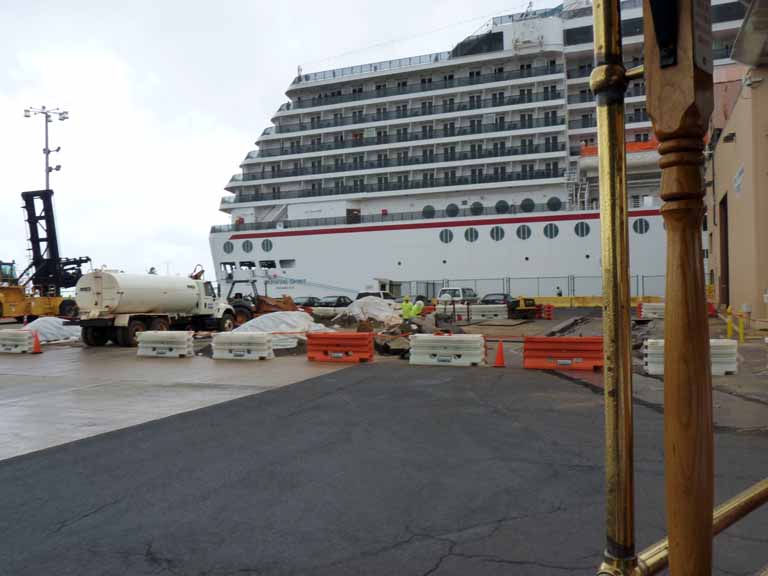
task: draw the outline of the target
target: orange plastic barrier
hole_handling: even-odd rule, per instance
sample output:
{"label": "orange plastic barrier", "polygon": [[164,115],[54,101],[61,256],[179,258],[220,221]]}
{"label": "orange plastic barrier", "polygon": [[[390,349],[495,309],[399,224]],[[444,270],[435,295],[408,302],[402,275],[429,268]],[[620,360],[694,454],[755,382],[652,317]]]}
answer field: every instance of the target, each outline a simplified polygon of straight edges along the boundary
{"label": "orange plastic barrier", "polygon": [[369,362],[374,360],[374,340],[372,332],[349,333],[320,333],[307,333],[307,356],[309,361],[350,363]]}
{"label": "orange plastic barrier", "polygon": [[552,320],[553,318],[554,310],[554,306],[550,304],[547,304],[543,305],[542,313],[542,317],[543,319]]}
{"label": "orange plastic barrier", "polygon": [[523,357],[523,365],[525,369],[566,370],[594,370],[603,367],[603,339],[600,335],[595,337],[528,337],[524,338]]}
{"label": "orange plastic barrier", "polygon": [[643,303],[642,301],[637,303],[637,317],[638,319],[642,319],[643,317]]}

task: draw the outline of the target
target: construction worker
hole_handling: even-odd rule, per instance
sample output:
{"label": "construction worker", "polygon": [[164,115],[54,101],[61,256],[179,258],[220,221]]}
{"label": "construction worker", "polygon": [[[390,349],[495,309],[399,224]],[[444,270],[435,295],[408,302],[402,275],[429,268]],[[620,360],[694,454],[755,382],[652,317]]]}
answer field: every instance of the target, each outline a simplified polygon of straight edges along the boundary
{"label": "construction worker", "polygon": [[401,305],[401,316],[404,321],[407,321],[415,316],[413,308],[413,304],[410,302],[410,298],[407,296],[405,296]]}

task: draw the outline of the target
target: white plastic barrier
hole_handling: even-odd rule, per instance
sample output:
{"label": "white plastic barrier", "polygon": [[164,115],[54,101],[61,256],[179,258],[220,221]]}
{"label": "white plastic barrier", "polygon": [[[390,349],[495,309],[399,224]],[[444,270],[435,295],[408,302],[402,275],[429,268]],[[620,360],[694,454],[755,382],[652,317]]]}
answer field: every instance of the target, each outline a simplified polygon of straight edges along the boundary
{"label": "white plastic barrier", "polygon": [[643,319],[663,319],[664,317],[665,304],[663,303],[642,303],[641,307]]}
{"label": "white plastic barrier", "polygon": [[32,331],[19,329],[10,329],[6,330],[0,330],[0,353],[12,353],[16,354],[29,353],[33,353],[34,339],[34,335]]}
{"label": "white plastic barrier", "polygon": [[485,363],[485,345],[484,336],[477,334],[445,335],[415,334],[410,336],[410,365],[434,365],[467,366],[480,365]]}
{"label": "white plastic barrier", "polygon": [[504,319],[508,318],[508,310],[507,306],[502,304],[490,305],[477,304],[475,305],[471,305],[469,309],[469,313],[472,320],[489,319]]}
{"label": "white plastic barrier", "polygon": [[[728,374],[736,374],[738,369],[738,344],[736,340],[722,339],[710,339],[711,375],[721,376]],[[647,374],[654,375],[664,375],[664,340],[658,339],[649,339],[644,342],[644,367]]]}
{"label": "white plastic barrier", "polygon": [[264,332],[226,332],[215,334],[212,341],[213,359],[218,360],[263,360],[275,358],[272,343],[272,335]]}
{"label": "white plastic barrier", "polygon": [[326,307],[312,307],[312,315],[316,318],[332,318],[345,309],[346,308]]}
{"label": "white plastic barrier", "polygon": [[168,357],[172,358],[187,357],[191,357],[194,355],[193,344],[193,332],[187,331],[145,331],[137,334],[138,346],[137,356],[154,357]]}

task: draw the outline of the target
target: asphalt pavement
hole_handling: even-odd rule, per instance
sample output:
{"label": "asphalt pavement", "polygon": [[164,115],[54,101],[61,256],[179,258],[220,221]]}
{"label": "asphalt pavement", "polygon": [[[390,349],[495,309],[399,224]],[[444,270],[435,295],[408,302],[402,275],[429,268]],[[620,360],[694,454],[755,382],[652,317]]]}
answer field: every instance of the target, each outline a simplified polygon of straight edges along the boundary
{"label": "asphalt pavement", "polygon": [[[18,575],[306,575],[491,575],[594,574],[603,545],[603,420],[601,396],[588,387],[553,374],[516,369],[414,367],[390,362],[353,367],[292,385],[13,458],[0,462],[0,573]],[[635,414],[638,547],[647,545],[664,535],[662,452],[662,417],[659,411],[638,404]],[[721,501],[767,475],[768,433],[721,431],[716,436],[717,501]],[[768,510],[761,510],[717,539],[715,574],[752,574],[768,562]]]}

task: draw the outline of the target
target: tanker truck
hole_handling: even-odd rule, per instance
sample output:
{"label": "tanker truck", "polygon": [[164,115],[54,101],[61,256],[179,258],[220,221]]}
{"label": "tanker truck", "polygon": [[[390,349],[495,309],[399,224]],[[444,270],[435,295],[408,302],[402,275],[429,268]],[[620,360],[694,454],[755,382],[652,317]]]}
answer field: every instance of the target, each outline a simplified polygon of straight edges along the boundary
{"label": "tanker truck", "polygon": [[188,277],[178,277],[149,274],[131,274],[110,270],[100,270],[83,275],[78,281],[76,287],[76,300],[79,311],[79,319],[71,324],[81,325],[82,339],[87,346],[103,346],[109,341],[128,347],[137,346],[137,333],[146,330],[162,330],[181,329],[230,331],[234,325],[234,311],[227,302],[218,298],[212,284],[201,279],[201,272]]}

